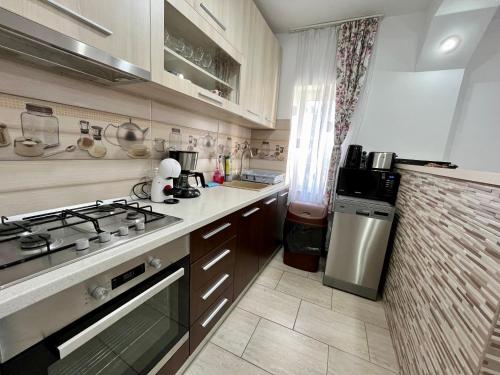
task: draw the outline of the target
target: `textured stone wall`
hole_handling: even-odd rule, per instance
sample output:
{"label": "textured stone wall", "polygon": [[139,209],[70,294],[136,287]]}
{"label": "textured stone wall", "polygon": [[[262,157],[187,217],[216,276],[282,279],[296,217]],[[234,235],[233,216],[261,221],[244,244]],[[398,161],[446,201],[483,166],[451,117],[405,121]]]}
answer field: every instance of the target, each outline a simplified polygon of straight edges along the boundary
{"label": "textured stone wall", "polygon": [[480,371],[486,374],[498,374],[500,347],[499,332],[497,320],[500,303],[500,188],[416,172],[402,171],[402,179],[397,206],[400,218],[384,296],[391,333],[393,337],[403,374],[476,374]]}

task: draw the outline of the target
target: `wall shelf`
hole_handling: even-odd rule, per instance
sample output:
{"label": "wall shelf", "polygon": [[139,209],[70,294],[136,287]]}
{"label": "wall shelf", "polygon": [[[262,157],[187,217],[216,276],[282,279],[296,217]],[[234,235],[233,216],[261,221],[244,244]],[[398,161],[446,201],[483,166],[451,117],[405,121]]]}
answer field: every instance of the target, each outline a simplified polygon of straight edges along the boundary
{"label": "wall shelf", "polygon": [[164,58],[165,70],[178,73],[183,74],[184,78],[204,88],[211,90],[216,89],[221,85],[230,90],[234,90],[234,88],[228,83],[222,80],[180,55],[166,46],[164,48]]}

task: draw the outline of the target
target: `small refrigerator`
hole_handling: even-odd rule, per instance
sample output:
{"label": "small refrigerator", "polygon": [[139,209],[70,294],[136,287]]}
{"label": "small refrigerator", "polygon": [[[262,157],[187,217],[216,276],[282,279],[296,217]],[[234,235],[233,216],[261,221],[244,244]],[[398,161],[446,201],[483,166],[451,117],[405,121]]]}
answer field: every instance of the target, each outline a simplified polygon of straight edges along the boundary
{"label": "small refrigerator", "polygon": [[388,259],[388,251],[395,215],[395,207],[388,203],[366,199],[338,196],[335,202],[334,215],[330,243],[328,251],[323,282],[326,285],[370,299],[376,300],[383,283],[383,275]]}

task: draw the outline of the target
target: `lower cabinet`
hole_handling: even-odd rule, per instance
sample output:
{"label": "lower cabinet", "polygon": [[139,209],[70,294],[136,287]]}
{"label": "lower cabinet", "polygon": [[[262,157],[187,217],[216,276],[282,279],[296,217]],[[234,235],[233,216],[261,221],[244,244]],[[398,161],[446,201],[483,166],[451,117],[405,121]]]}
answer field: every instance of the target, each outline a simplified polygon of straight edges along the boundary
{"label": "lower cabinet", "polygon": [[261,245],[259,248],[259,270],[262,269],[274,252],[280,245],[280,240],[279,236],[280,228],[280,221],[278,213],[278,194],[276,193],[262,200],[263,222],[261,234],[262,238]]}
{"label": "lower cabinet", "polygon": [[261,201],[242,209],[237,214],[237,248],[235,268],[234,294],[236,298],[245,288],[252,279],[259,271],[259,251],[262,241],[262,228],[264,227],[263,218],[263,211]]}
{"label": "lower cabinet", "polygon": [[192,353],[254,277],[267,262],[275,251],[281,244],[282,230],[287,208],[287,190],[273,194],[260,201],[248,206],[241,210],[211,223],[191,233],[190,306],[190,336],[189,351]]}

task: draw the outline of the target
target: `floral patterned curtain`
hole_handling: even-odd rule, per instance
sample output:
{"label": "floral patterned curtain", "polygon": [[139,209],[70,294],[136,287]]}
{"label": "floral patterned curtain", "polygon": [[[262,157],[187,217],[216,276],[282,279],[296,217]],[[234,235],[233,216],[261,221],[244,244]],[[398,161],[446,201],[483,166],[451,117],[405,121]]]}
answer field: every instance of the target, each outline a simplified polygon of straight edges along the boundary
{"label": "floral patterned curtain", "polygon": [[336,62],[337,60],[336,77],[336,102],[335,113],[334,146],[332,151],[328,175],[326,198],[330,213],[333,209],[333,204],[335,181],[341,156],[341,146],[347,135],[350,127],[352,116],[356,107],[364,83],[374,44],[379,22],[378,18],[369,18],[344,23],[338,27]]}

